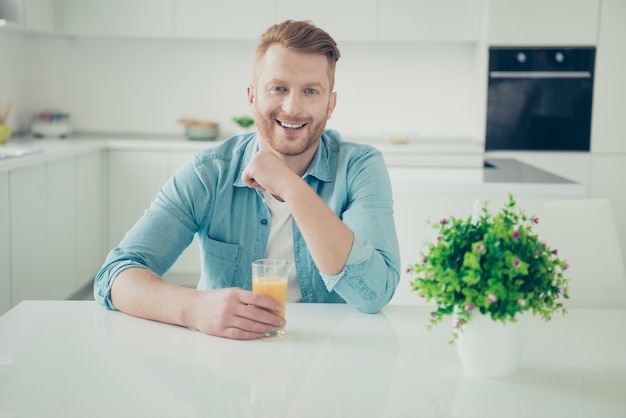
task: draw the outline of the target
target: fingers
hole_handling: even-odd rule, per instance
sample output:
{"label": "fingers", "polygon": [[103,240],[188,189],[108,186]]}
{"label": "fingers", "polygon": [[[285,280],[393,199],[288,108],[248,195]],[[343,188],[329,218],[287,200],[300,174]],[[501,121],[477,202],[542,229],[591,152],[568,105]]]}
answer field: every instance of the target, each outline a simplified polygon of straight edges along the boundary
{"label": "fingers", "polygon": [[201,321],[197,329],[208,334],[230,338],[246,340],[261,338],[264,333],[272,333],[285,325],[285,319],[275,313],[282,310],[282,306],[271,298],[238,288],[230,288],[203,293],[206,298]]}

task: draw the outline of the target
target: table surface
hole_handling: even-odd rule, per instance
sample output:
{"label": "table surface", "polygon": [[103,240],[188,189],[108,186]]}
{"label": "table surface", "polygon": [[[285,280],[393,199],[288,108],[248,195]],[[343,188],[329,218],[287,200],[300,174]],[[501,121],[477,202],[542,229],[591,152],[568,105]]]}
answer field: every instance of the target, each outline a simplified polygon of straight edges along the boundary
{"label": "table surface", "polygon": [[547,323],[531,318],[519,371],[507,379],[485,379],[465,377],[450,339],[449,326],[444,323],[429,332],[425,328],[431,308],[427,306],[389,305],[378,315],[363,314],[346,305],[288,304],[287,311],[288,324],[285,336],[254,341],[237,341],[208,336],[185,328],[157,323],[109,311],[90,301],[24,301],[0,318],[0,417],[394,417],[626,417],[626,310],[574,310]]}

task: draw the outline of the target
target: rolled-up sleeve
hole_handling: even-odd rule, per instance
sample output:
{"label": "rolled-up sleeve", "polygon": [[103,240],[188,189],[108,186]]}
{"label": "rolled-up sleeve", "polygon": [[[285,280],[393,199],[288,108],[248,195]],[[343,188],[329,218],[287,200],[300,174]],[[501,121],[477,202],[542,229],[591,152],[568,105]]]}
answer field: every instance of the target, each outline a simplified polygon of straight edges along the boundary
{"label": "rolled-up sleeve", "polygon": [[362,312],[373,313],[380,311],[392,298],[400,278],[400,262],[399,249],[393,214],[393,202],[391,185],[387,168],[379,151],[371,151],[352,163],[346,180],[348,197],[346,210],[341,215],[343,221],[354,233],[353,244],[344,269],[337,275],[320,274],[328,290],[334,291],[350,304]]}

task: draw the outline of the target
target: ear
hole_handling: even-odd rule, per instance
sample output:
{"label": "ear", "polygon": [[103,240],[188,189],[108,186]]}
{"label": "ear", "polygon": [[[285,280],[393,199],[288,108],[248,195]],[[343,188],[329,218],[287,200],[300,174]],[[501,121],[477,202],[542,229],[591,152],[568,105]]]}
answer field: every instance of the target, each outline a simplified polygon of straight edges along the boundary
{"label": "ear", "polygon": [[328,121],[331,117],[336,105],[337,94],[336,92],[332,92],[330,96],[327,115],[327,119]]}
{"label": "ear", "polygon": [[255,87],[252,85],[248,85],[247,89],[248,103],[249,106],[252,111],[255,99]]}

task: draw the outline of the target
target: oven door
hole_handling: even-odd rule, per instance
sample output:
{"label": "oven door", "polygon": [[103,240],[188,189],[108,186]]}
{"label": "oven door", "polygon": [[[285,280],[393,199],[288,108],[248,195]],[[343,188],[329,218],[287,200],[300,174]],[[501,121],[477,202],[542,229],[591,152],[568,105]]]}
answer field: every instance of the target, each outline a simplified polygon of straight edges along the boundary
{"label": "oven door", "polygon": [[[515,66],[501,70],[497,69],[489,71],[486,144],[486,150],[549,150],[562,151],[567,150],[590,151],[590,144],[593,86],[593,60],[590,68],[560,70],[554,67],[547,67],[540,59],[533,59],[535,65],[529,65],[521,70]],[[554,55],[565,61],[564,55]],[[538,53],[536,49],[530,53]],[[575,66],[581,66],[579,61]]]}

